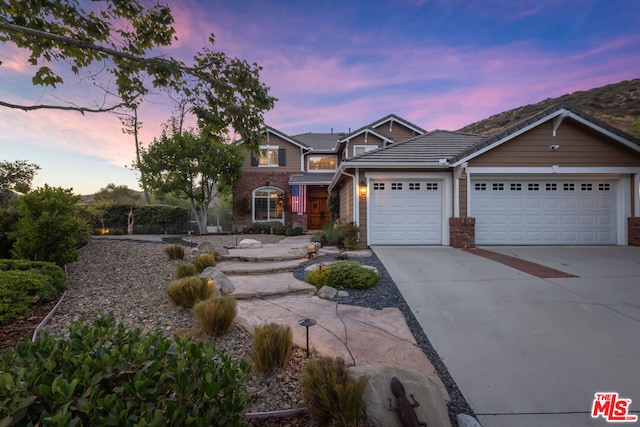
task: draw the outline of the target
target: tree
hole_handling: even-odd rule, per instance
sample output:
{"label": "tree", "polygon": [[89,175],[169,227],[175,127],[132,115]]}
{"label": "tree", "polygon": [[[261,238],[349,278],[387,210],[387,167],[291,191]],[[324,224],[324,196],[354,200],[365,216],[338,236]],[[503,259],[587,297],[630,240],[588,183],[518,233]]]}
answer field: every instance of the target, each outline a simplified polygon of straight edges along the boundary
{"label": "tree", "polygon": [[38,165],[30,163],[25,160],[13,161],[15,162],[0,161],[0,207],[6,206],[8,200],[18,193],[27,193],[31,188],[33,179],[36,173],[40,168]]}
{"label": "tree", "polygon": [[37,261],[50,261],[62,266],[79,258],[78,247],[87,240],[89,233],[88,225],[82,219],[77,204],[81,197],[73,194],[71,189],[65,189],[57,187],[50,187],[45,184],[44,188],[39,188],[15,199],[13,203],[19,214],[19,219],[14,232],[10,232],[10,237],[15,239],[12,252],[15,258],[22,258]]}
{"label": "tree", "polygon": [[222,137],[203,132],[198,133],[191,130],[180,131],[178,121],[173,120],[163,131],[160,138],[156,138],[148,148],[142,150],[140,165],[142,184],[161,193],[169,193],[187,198],[190,202],[191,209],[195,217],[199,233],[207,234],[207,216],[209,204],[219,192],[227,190],[240,177],[243,158],[239,146],[224,143]]}
{"label": "tree", "polygon": [[[86,105],[78,105],[69,101],[63,104],[50,105],[46,104],[22,105],[0,100],[0,106],[28,111],[43,109],[56,109],[77,111],[82,113],[117,111],[121,109],[135,109],[152,89],[164,89],[190,101],[192,111],[197,117],[199,127],[205,132],[223,136],[234,130],[253,152],[258,150],[264,112],[272,108],[275,102],[259,79],[261,67],[213,50],[208,45],[194,55],[191,66],[171,57],[149,55],[157,48],[170,45],[176,39],[171,9],[161,4],[146,9],[139,0],[106,0],[89,2],[94,10],[84,11],[76,0],[41,1],[33,0],[6,0],[0,3],[0,40],[29,51],[29,63],[38,67],[32,78],[33,84],[55,88],[64,83],[63,74],[71,72],[82,81],[87,79],[105,92]],[[209,38],[210,46],[216,42],[213,34]]]}
{"label": "tree", "polygon": [[110,183],[105,187],[100,189],[94,196],[94,201],[98,203],[106,203],[126,205],[127,204],[133,205],[138,204],[141,200],[141,195],[134,190],[130,189],[125,185],[117,185]]}

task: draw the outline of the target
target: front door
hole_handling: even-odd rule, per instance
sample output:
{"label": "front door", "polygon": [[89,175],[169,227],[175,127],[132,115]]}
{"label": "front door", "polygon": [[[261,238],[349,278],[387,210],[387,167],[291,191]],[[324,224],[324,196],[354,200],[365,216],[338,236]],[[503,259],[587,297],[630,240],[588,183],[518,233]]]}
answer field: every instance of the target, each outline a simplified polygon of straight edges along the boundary
{"label": "front door", "polygon": [[324,198],[309,198],[308,225],[308,229],[313,230],[317,230],[322,229],[323,225],[328,224],[330,216],[329,214],[326,197]]}

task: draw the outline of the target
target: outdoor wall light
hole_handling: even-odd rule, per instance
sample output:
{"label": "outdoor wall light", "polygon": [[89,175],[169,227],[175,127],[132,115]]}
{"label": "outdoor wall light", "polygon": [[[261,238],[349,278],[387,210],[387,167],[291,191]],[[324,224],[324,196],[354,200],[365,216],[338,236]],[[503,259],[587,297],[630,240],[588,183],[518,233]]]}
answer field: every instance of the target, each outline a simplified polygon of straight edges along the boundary
{"label": "outdoor wall light", "polygon": [[561,145],[550,145],[549,148],[550,151],[555,151],[559,150],[560,146]]}
{"label": "outdoor wall light", "polygon": [[365,197],[367,194],[367,186],[366,186],[364,181],[361,181],[359,187],[359,193],[361,197]]}
{"label": "outdoor wall light", "polygon": [[306,356],[308,359],[310,354],[309,351],[309,327],[316,325],[317,322],[313,319],[305,318],[298,321],[299,325],[306,327]]}

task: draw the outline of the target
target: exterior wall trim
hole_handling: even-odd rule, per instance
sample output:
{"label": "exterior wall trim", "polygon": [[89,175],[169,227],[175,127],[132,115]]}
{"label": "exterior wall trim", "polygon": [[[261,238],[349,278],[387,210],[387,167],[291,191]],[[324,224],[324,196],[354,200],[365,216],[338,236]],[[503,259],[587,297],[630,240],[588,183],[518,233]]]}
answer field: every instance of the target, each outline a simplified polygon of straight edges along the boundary
{"label": "exterior wall trim", "polygon": [[636,174],[640,173],[640,167],[564,167],[555,165],[548,167],[475,167],[471,166],[467,168],[467,173],[482,174],[570,174],[580,174],[584,175],[603,174]]}
{"label": "exterior wall trim", "polygon": [[[451,171],[445,172],[387,172],[365,171],[366,187],[371,189],[371,179],[405,178],[428,179],[433,179],[442,182],[442,202],[441,241],[443,246],[450,246],[450,241],[449,222],[449,218],[453,216],[453,183]],[[371,225],[370,215],[371,210],[369,192],[367,192],[366,206],[367,228]],[[371,235],[368,228],[367,236]]]}

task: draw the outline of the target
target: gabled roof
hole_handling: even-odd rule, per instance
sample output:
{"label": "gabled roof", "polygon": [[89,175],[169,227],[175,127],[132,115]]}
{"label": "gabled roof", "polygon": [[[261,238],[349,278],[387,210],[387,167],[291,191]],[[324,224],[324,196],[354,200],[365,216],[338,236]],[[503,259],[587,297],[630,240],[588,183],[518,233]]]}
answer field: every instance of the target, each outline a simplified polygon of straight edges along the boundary
{"label": "gabled roof", "polygon": [[338,139],[345,133],[313,133],[310,132],[292,136],[292,137],[309,147],[314,151],[321,152],[335,152],[338,145]]}
{"label": "gabled roof", "polygon": [[465,162],[486,152],[550,120],[554,120],[553,130],[556,131],[564,119],[571,118],[592,129],[635,150],[640,152],[640,140],[572,106],[562,103],[549,108],[522,121],[513,126],[484,139],[482,142],[460,153],[451,159],[451,164],[454,166]]}
{"label": "gabled roof", "polygon": [[381,139],[386,143],[393,143],[394,141],[393,139],[386,136],[378,132],[371,128],[362,128],[345,136],[340,139],[339,142],[340,143],[347,141],[356,137],[362,134],[371,134]]}
{"label": "gabled roof", "polygon": [[394,114],[390,114],[377,120],[341,137],[339,142],[344,142],[368,131],[373,133],[377,136],[388,142],[393,142],[393,140],[375,131],[374,128],[378,127],[386,123],[390,123],[397,122],[419,134],[425,134],[427,131],[408,121]]}
{"label": "gabled roof", "polygon": [[457,132],[437,130],[432,132],[390,145],[366,152],[360,155],[343,161],[330,186],[331,189],[339,179],[342,172],[348,168],[411,168],[415,167],[450,168],[450,159],[454,157],[484,140],[485,136]]}
{"label": "gabled roof", "polygon": [[[269,145],[269,134],[275,135],[282,139],[291,143],[305,150],[309,150],[311,147],[300,141],[287,135],[284,133],[270,126],[266,125],[261,133],[265,135],[266,140],[265,143]],[[243,144],[243,140],[238,140],[235,144],[239,145]]]}
{"label": "gabled roof", "polygon": [[281,132],[276,129],[269,126],[265,126],[265,128],[262,132],[266,134],[267,142],[269,144],[269,133],[276,135],[281,138],[287,141],[304,149],[309,149],[310,147],[300,141],[285,134]]}

